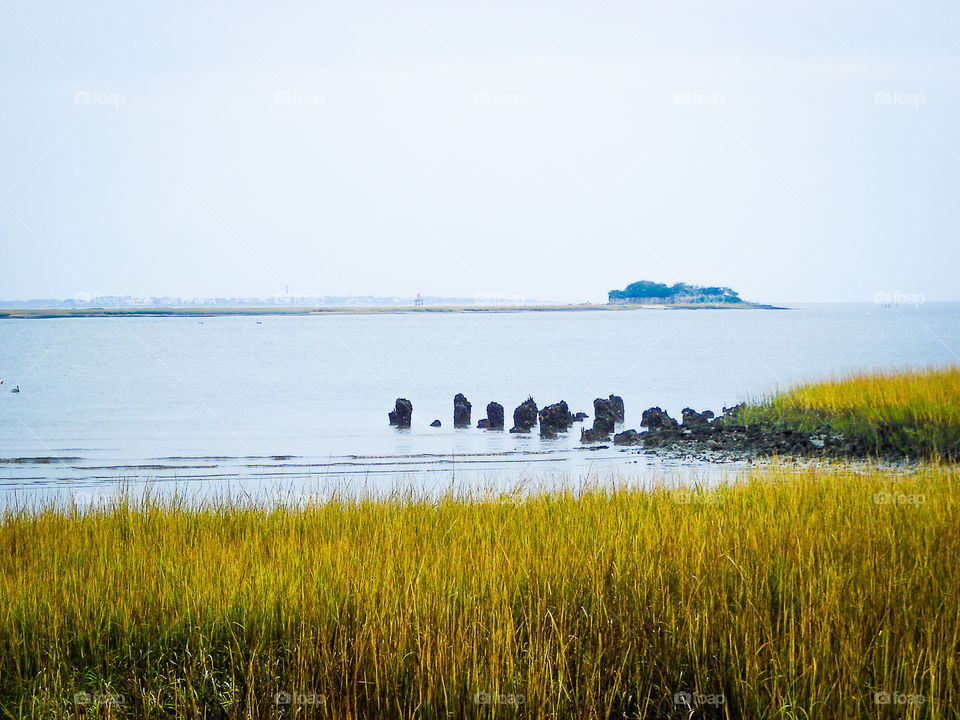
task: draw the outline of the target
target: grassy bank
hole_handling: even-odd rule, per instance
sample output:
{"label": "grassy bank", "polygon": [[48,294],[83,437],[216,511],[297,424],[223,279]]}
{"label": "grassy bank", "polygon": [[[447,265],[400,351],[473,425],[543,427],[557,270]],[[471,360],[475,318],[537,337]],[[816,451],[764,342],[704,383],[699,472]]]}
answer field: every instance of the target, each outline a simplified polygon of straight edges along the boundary
{"label": "grassy bank", "polygon": [[745,407],[738,416],[746,423],[770,423],[792,427],[805,432],[815,432],[823,426],[828,426],[859,446],[861,450],[879,455],[892,454],[931,459],[940,458],[960,459],[960,365],[944,368],[864,373],[804,385],[779,392]]}
{"label": "grassy bank", "polygon": [[882,471],[776,466],[708,492],[671,489],[585,491],[528,497],[430,501],[416,498],[329,502],[289,510],[228,505],[200,509],[143,502],[86,513],[51,509],[6,513],[0,526],[0,715],[7,717],[338,717],[596,717],[957,718],[960,705],[960,563],[959,469],[929,465],[899,478]]}

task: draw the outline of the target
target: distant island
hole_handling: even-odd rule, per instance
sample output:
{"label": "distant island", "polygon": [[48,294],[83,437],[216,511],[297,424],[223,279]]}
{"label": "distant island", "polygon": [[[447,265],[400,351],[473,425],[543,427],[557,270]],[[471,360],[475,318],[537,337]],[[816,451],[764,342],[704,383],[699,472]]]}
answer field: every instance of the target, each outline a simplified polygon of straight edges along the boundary
{"label": "distant island", "polygon": [[681,283],[670,285],[644,280],[630,283],[624,290],[611,290],[608,294],[608,303],[613,304],[675,305],[722,304],[744,304],[738,293],[729,287],[715,286],[706,287]]}
{"label": "distant island", "polygon": [[450,313],[490,313],[596,311],[629,311],[644,308],[705,309],[728,308],[753,309],[783,309],[743,301],[735,291],[725,287],[702,287],[680,283],[671,286],[647,281],[640,281],[609,293],[607,303],[570,303],[533,301],[521,298],[499,298],[481,294],[473,299],[425,296],[413,298],[361,296],[279,296],[272,298],[192,298],[112,296],[99,296],[64,300],[42,299],[11,301],[0,300],[0,319],[39,319],[81,317],[205,317],[240,315],[318,315],[341,314]]}

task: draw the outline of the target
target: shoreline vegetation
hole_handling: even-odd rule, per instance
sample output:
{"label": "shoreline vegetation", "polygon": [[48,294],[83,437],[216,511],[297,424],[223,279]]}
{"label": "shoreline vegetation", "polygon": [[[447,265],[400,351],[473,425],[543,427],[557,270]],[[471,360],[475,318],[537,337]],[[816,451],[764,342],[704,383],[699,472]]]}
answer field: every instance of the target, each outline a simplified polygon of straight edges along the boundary
{"label": "shoreline vegetation", "polygon": [[307,306],[301,307],[279,306],[245,307],[188,307],[70,308],[0,308],[0,319],[34,319],[108,317],[180,317],[348,315],[427,313],[493,313],[598,311],[611,312],[664,309],[677,310],[704,309],[760,309],[783,310],[788,308],[744,302],[735,304],[725,303],[678,303],[657,305],[607,304],[565,304],[511,305],[503,304],[396,306]]}
{"label": "shoreline vegetation", "polygon": [[122,497],[93,509],[46,507],[5,511],[0,526],[0,712],[5,717],[217,718],[518,717],[585,718],[863,718],[891,711],[905,718],[956,718],[960,700],[960,602],[958,466],[930,464],[905,473],[830,465],[810,469],[781,464],[749,471],[715,487],[663,485],[631,489],[611,478],[548,493],[451,494],[438,500],[409,493],[377,498],[340,497],[286,507],[231,499],[203,504]]}
{"label": "shoreline vegetation", "polygon": [[759,423],[792,430],[802,434],[832,434],[843,439],[849,455],[904,456],[928,460],[960,460],[960,364],[943,368],[907,369],[854,373],[824,381],[809,383],[777,392],[757,402],[744,405],[738,416],[743,423]]}

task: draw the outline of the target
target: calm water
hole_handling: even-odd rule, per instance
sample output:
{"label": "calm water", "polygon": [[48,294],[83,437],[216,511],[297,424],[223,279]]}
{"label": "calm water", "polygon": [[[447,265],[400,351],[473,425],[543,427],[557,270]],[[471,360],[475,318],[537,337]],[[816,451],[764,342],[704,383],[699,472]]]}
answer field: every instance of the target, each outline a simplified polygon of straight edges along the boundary
{"label": "calm water", "polygon": [[[683,311],[280,317],[0,320],[0,505],[67,491],[89,497],[114,487],[118,479],[193,490],[228,487],[249,492],[290,488],[387,488],[410,483],[440,488],[459,481],[509,484],[523,478],[575,478],[610,469],[635,478],[676,467],[629,449],[585,450],[579,446],[579,429],[554,441],[495,432],[452,429],[452,395],[463,391],[474,405],[474,425],[490,399],[504,404],[507,414],[529,394],[541,405],[565,399],[573,409],[592,413],[592,398],[616,392],[626,400],[626,427],[639,427],[641,410],[656,404],[677,415],[684,406],[716,410],[792,383],[850,369],[957,362],[960,357],[960,303],[926,304],[919,307],[809,306],[783,311]],[[388,427],[386,415],[399,395],[414,404],[413,428],[405,432]],[[439,430],[428,426],[436,417],[444,423]],[[6,391],[19,383],[19,395]]]}

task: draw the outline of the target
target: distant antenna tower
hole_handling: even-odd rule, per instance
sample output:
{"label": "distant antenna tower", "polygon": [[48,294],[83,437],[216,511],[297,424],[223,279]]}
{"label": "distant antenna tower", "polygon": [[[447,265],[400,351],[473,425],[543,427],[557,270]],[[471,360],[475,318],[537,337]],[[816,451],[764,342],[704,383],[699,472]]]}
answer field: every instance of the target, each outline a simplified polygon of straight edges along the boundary
{"label": "distant antenna tower", "polygon": [[423,306],[424,302],[420,292],[417,292],[417,293],[414,303],[415,301],[415,306]]}

